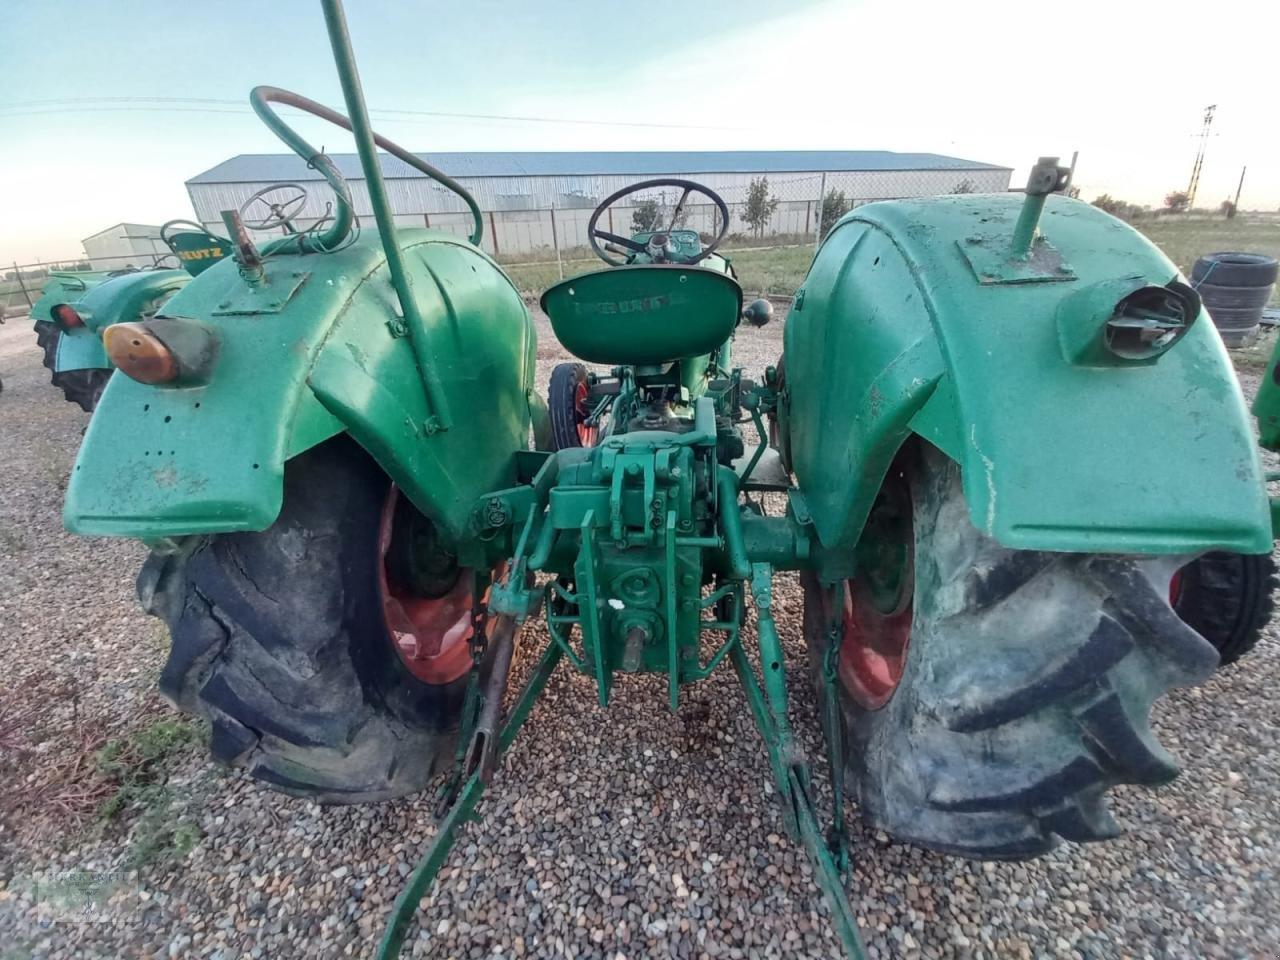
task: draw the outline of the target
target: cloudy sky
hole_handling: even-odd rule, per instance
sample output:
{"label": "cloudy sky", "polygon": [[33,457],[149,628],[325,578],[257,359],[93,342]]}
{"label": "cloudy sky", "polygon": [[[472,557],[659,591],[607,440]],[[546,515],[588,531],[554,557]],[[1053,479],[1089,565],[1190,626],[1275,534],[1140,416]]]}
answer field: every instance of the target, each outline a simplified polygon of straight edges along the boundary
{"label": "cloudy sky", "polygon": [[[1280,3],[1079,1],[1054,5],[998,0],[940,3],[897,0],[732,0],[632,3],[348,0],[348,16],[367,93],[379,130],[413,150],[712,149],[878,149],[933,152],[1013,166],[1016,184],[1037,155],[1081,153],[1077,181],[1087,200],[1102,192],[1151,205],[1188,180],[1204,106],[1218,104],[1200,189],[1200,203],[1212,205],[1233,194],[1243,165],[1248,165],[1242,208],[1280,208],[1280,129],[1276,121],[1275,41],[1280,34]],[[0,262],[79,256],[81,238],[120,221],[156,223],[192,214],[183,182],[233,154],[283,150],[248,110],[246,96],[253,84],[272,83],[341,107],[318,4],[301,0],[225,0],[200,4],[47,1],[9,5],[0,39]],[[352,149],[346,135],[318,122],[298,121],[305,133],[334,153]]]}

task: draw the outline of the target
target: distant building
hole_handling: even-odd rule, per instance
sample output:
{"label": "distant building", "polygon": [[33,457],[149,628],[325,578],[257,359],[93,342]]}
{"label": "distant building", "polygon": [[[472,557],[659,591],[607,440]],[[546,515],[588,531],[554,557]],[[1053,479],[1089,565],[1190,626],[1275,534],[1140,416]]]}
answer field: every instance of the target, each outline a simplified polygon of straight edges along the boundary
{"label": "distant building", "polygon": [[142,268],[154,266],[157,257],[169,254],[168,248],[159,239],[160,226],[155,225],[120,223],[92,235],[81,242],[93,270],[111,270],[132,267]]}
{"label": "distant building", "polygon": [[[873,200],[963,192],[1004,192],[1009,188],[1010,167],[931,154],[872,151],[767,151],[665,152],[505,152],[419,154],[472,192],[485,214],[485,248],[500,255],[526,253],[557,244],[565,249],[585,245],[587,218],[601,199],[636,181],[661,177],[691,178],[719,192],[731,209],[734,232],[748,232],[740,217],[751,180],[764,175],[779,202],[765,233],[811,235],[816,231],[820,194],[840,190],[853,205]],[[186,181],[197,219],[221,234],[221,210],[238,208],[253,193],[273,183],[298,183],[311,193],[299,222],[307,226],[330,211],[333,195],[319,173],[295,155],[238,155]],[[426,226],[466,234],[470,220],[464,206],[452,193],[396,158],[381,153],[382,170],[398,226]],[[371,227],[371,211],[357,155],[335,153],[330,157],[351,185],[357,216]],[[688,226],[711,229],[711,206],[692,208]],[[630,233],[629,215],[615,208],[611,232]],[[671,188],[664,202],[673,206],[679,191]]]}

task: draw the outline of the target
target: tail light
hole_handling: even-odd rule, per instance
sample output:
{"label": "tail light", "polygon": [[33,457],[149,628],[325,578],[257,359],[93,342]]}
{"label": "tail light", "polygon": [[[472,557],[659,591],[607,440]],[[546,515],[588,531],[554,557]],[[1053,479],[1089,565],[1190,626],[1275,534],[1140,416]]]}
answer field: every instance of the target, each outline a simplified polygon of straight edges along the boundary
{"label": "tail light", "polygon": [[169,383],[178,377],[179,365],[176,357],[166,344],[140,323],[128,322],[110,325],[103,333],[103,340],[106,351],[114,366],[134,380],[148,384]]}
{"label": "tail light", "polygon": [[76,311],[69,304],[63,303],[55,306],[52,310],[52,314],[55,320],[65,329],[74,329],[84,327],[84,321]]}
{"label": "tail light", "polygon": [[196,321],[183,318],[156,317],[145,321],[113,324],[103,331],[103,343],[109,358],[119,371],[132,379],[147,384],[166,384],[178,382],[183,385],[205,383],[213,368],[218,351],[218,342],[212,331]]}

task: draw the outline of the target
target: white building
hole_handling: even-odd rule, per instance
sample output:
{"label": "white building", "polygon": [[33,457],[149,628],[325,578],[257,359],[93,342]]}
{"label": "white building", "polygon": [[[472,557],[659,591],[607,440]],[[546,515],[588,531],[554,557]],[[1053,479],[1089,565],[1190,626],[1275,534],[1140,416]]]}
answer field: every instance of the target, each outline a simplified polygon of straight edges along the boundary
{"label": "white building", "polygon": [[159,239],[160,226],[120,222],[81,241],[86,255],[93,270],[113,270],[131,267],[144,268],[154,266],[157,257],[168,255],[170,250]]}
{"label": "white building", "polygon": [[[765,234],[811,236],[816,230],[820,196],[839,190],[854,205],[872,200],[964,192],[1004,192],[1009,188],[1010,167],[929,154],[876,151],[765,151],[675,152],[629,152],[436,153],[419,155],[472,191],[485,215],[485,249],[500,256],[527,254],[556,245],[565,250],[586,244],[586,224],[592,210],[605,196],[640,180],[669,176],[695,180],[720,193],[732,211],[732,232],[749,232],[741,217],[751,180],[764,176],[777,203]],[[191,179],[186,183],[198,220],[222,234],[220,211],[237,208],[255,192],[273,183],[296,183],[308,189],[309,197],[299,222],[307,226],[330,211],[334,195],[317,172],[295,155],[239,155]],[[398,226],[427,226],[466,234],[471,226],[464,204],[454,194],[396,158],[381,153],[382,170]],[[372,226],[371,210],[357,155],[336,153],[330,157],[350,184],[357,215],[366,227]],[[687,226],[710,231],[711,205],[692,207]],[[615,233],[631,233],[628,210],[615,207],[612,222],[601,226]],[[673,206],[680,191],[670,187],[657,201]]]}

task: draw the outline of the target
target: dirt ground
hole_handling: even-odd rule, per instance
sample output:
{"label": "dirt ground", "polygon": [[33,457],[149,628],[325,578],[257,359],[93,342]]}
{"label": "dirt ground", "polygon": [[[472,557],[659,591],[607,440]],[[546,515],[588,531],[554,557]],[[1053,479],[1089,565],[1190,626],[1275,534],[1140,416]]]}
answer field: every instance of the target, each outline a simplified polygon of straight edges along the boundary
{"label": "dirt ground", "polygon": [[[138,610],[132,584],[144,550],[132,542],[71,537],[60,527],[61,498],[86,418],[51,387],[25,320],[0,327],[0,446],[4,459],[0,531],[0,957],[369,957],[404,878],[434,834],[430,795],[359,807],[325,807],[281,796],[204,760],[203,725],[179,716],[153,692],[168,643],[163,628]],[[784,833],[760,740],[730,670],[691,691],[679,717],[667,714],[661,677],[622,682],[608,712],[596,708],[591,682],[560,668],[479,809],[485,820],[467,829],[434,891],[425,898],[408,949],[420,956],[743,957],[833,957],[838,948],[804,854]],[[1197,689],[1177,691],[1157,707],[1156,734],[1184,764],[1184,776],[1163,790],[1118,790],[1112,806],[1126,836],[1109,844],[1062,847],[1036,862],[979,864],[925,852],[865,828],[850,808],[855,866],[848,888],[872,957],[1274,957],[1280,940],[1280,648],[1273,629],[1254,654]],[[797,727],[814,766],[820,804],[828,803],[812,695],[803,666],[799,592],[794,577],[783,577],[777,600]],[[736,360],[753,372],[779,355],[783,319],[739,336]],[[539,376],[543,383],[563,352],[540,320]],[[516,668],[525,672],[542,636],[535,631]]]}

